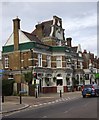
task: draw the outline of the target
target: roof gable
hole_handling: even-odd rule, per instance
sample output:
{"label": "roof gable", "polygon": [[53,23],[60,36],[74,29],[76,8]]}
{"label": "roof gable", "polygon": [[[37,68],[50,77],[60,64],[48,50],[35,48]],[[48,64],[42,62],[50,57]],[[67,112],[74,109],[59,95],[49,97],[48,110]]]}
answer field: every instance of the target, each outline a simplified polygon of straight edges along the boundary
{"label": "roof gable", "polygon": [[[20,29],[19,31],[19,44],[22,43],[30,42],[31,41]],[[14,33],[12,33],[8,39],[4,46],[14,45]]]}
{"label": "roof gable", "polygon": [[34,35],[30,33],[23,31],[22,31],[27,38],[32,41],[39,43],[41,43],[41,41]]}

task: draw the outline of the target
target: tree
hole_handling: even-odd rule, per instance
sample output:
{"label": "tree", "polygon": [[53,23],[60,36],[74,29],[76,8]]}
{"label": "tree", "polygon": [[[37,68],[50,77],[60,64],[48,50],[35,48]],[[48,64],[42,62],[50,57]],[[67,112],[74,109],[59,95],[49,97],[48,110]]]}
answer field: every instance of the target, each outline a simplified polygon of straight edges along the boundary
{"label": "tree", "polygon": [[26,72],[28,73],[24,73],[24,79],[28,84],[32,84],[32,79],[33,77],[32,72]]}

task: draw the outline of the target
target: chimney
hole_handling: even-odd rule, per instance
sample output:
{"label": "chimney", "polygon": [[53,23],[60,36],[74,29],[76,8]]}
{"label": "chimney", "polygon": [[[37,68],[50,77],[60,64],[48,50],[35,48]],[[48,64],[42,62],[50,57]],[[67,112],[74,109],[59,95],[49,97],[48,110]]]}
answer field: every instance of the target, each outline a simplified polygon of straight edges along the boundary
{"label": "chimney", "polygon": [[87,54],[87,52],[88,51],[84,50],[84,53]]}
{"label": "chimney", "polygon": [[15,19],[13,19],[13,27],[14,39],[14,49],[15,51],[19,49],[19,35],[20,23],[20,19],[18,17]]}
{"label": "chimney", "polygon": [[66,38],[67,44],[67,46],[72,47],[71,42],[72,38],[70,37],[68,38]]}

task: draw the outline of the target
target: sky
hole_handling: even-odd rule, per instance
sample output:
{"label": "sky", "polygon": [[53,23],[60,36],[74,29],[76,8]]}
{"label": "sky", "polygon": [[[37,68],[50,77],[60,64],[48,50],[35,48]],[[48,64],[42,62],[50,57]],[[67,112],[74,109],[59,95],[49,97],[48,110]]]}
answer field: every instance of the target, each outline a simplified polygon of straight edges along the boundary
{"label": "sky", "polygon": [[[29,0],[29,2],[13,2],[9,0],[5,1],[3,1],[0,8],[2,7],[0,14],[2,17],[2,23],[4,24],[0,24],[1,27],[2,25],[2,37],[1,35],[2,42],[0,42],[0,46],[3,46],[6,42],[9,37],[13,31],[13,22],[12,20],[18,16],[21,20],[21,30],[23,30],[31,33],[35,28],[35,25],[39,22],[43,22],[48,20],[52,20],[54,15],[58,16],[58,17],[62,18],[63,26],[63,27],[65,30],[65,38],[70,37],[72,37],[72,46],[76,46],[79,44],[81,44],[82,52],[85,48],[86,49],[88,53],[89,51],[97,55],[97,2],[94,0],[90,0],[87,2],[69,2],[65,2],[62,0],[58,2],[58,0],[54,2],[46,2],[39,0],[39,2],[32,2]],[[0,51],[1,49],[3,47],[0,47]]]}

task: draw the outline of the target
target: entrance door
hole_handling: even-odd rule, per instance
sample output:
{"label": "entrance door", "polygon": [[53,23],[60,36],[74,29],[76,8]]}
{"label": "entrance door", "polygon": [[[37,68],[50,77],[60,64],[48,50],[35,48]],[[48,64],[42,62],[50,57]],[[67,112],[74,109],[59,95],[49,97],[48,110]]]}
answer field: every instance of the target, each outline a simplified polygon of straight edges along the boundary
{"label": "entrance door", "polygon": [[60,93],[60,89],[62,93],[63,91],[64,93],[63,86],[63,79],[57,79],[57,93]]}

